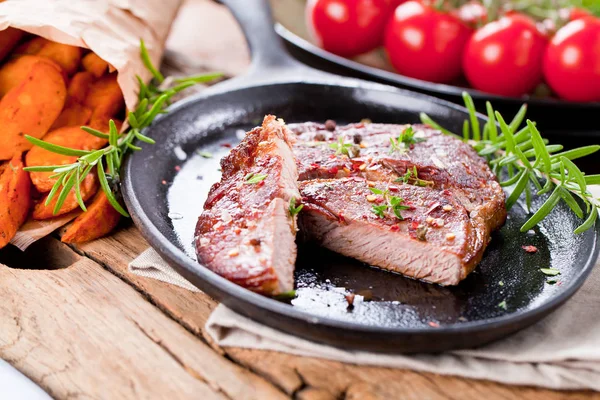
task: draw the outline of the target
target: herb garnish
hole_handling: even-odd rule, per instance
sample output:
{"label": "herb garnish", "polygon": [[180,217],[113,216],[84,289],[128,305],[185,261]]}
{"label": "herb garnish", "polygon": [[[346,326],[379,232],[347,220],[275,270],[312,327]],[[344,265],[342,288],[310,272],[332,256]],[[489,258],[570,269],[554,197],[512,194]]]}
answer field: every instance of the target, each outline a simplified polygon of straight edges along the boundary
{"label": "herb garnish", "polygon": [[153,145],[154,140],[142,134],[142,130],[150,125],[159,114],[163,113],[174,95],[194,85],[211,81],[223,75],[217,73],[174,79],[171,84],[167,84],[164,77],[152,64],[143,40],[140,40],[140,55],[146,68],[152,73],[153,79],[147,86],[141,77],[137,76],[139,86],[138,105],[135,111],[130,111],[127,116],[129,127],[124,133],[119,133],[113,120],[109,121],[109,134],[87,127],[81,127],[84,131],[99,138],[108,139],[108,146],[98,150],[78,150],[52,144],[26,135],[26,139],[35,145],[54,153],[79,157],[73,164],[46,166],[31,166],[23,169],[32,172],[55,172],[52,176],[57,180],[47,197],[45,204],[48,205],[57,194],[59,194],[53,212],[58,213],[70,191],[74,189],[77,201],[82,210],[86,211],[86,207],[82,199],[80,191],[80,185],[89,173],[96,169],[101,188],[111,205],[124,216],[130,216],[117,199],[120,188],[120,168],[125,155],[129,152],[143,150],[132,143],[136,140]]}
{"label": "herb garnish", "polygon": [[252,172],[247,174],[244,178],[245,180],[244,184],[256,184],[264,180],[267,176],[268,175],[264,174],[253,173]]}
{"label": "herb garnish", "polygon": [[299,213],[302,209],[304,206],[305,205],[300,203],[297,207],[296,204],[296,199],[297,198],[293,197],[290,199],[289,208],[289,212],[291,217],[293,217]]}
{"label": "herb garnish", "polygon": [[[523,105],[510,124],[505,121],[501,114],[494,110],[489,102],[486,103],[488,120],[481,131],[472,97],[463,91],[463,98],[469,113],[469,119],[464,122],[462,140],[472,146],[481,156],[485,157],[497,177],[504,171],[508,177],[499,184],[504,187],[512,186],[513,189],[506,201],[506,206],[509,210],[524,192],[527,208],[531,210],[532,189],[539,195],[552,192],[547,199],[521,227],[521,232],[525,232],[532,228],[548,216],[562,199],[580,219],[587,216],[584,222],[573,232],[579,234],[593,227],[598,217],[599,200],[587,189],[587,185],[600,184],[600,175],[586,175],[571,161],[600,151],[600,145],[586,146],[562,152],[563,146],[548,144],[547,140],[543,139],[534,122],[527,120],[524,128],[518,130],[525,118],[527,106]],[[425,114],[421,113],[422,122],[447,134],[458,136],[442,127]],[[585,205],[585,213],[575,199],[577,196]]]}
{"label": "herb garnish", "polygon": [[546,275],[551,276],[555,276],[560,274],[560,271],[554,268],[540,268],[540,271]]}
{"label": "herb garnish", "polygon": [[506,310],[507,308],[506,300],[503,300],[502,302],[498,304],[498,307],[503,309]]}
{"label": "herb garnish", "polygon": [[336,142],[329,144],[330,148],[336,151],[335,155],[343,154],[349,156],[350,156],[350,151],[353,146],[354,145],[350,142],[346,143],[343,135],[340,135],[337,142]]}
{"label": "herb garnish", "polygon": [[411,144],[413,144],[425,141],[424,138],[415,137],[415,132],[412,126],[409,126],[395,139],[391,137],[390,140],[391,145],[390,150],[390,154],[397,152],[401,154],[405,153],[408,149]]}
{"label": "herb garnish", "polygon": [[401,177],[397,178],[394,182],[400,182],[408,184],[412,184],[416,186],[424,187],[429,186],[434,186],[434,182],[425,180],[418,178],[418,174],[416,166],[413,166],[413,169],[407,169],[406,173]]}
{"label": "herb garnish", "polygon": [[376,214],[380,218],[385,218],[385,211],[391,210],[396,217],[402,221],[404,219],[400,211],[405,210],[411,208],[408,206],[403,204],[404,200],[400,197],[390,195],[389,189],[382,190],[375,188],[369,188],[374,194],[381,195],[386,203],[381,205],[372,205],[372,212]]}

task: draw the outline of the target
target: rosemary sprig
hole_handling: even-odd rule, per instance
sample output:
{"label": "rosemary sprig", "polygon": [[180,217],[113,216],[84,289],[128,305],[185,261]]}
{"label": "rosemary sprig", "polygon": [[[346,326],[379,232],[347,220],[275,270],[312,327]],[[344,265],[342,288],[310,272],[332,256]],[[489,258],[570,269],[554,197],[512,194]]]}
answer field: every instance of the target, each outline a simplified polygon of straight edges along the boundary
{"label": "rosemary sprig", "polygon": [[108,140],[108,146],[102,149],[89,151],[72,149],[56,145],[29,136],[25,137],[33,144],[54,153],[79,157],[74,163],[60,166],[31,166],[23,169],[34,172],[54,172],[53,177],[58,179],[47,197],[46,204],[47,206],[58,193],[57,201],[53,210],[55,214],[60,210],[70,191],[74,190],[77,201],[82,210],[87,211],[80,192],[80,185],[87,175],[96,170],[102,191],[106,194],[111,205],[124,216],[129,217],[128,213],[120,203],[120,168],[125,155],[129,152],[143,150],[138,146],[133,144],[135,140],[149,144],[154,144],[154,140],[144,135],[142,131],[151,124],[158,115],[163,113],[174,95],[191,86],[218,78],[222,74],[215,73],[175,79],[169,84],[152,63],[143,40],[140,40],[140,56],[145,66],[154,78],[147,84],[137,75],[137,80],[139,85],[138,106],[134,111],[129,111],[127,115],[128,129],[120,134],[113,120],[109,121],[109,134],[87,127],[81,127],[84,131],[94,136]]}
{"label": "rosemary sprig", "polygon": [[[588,146],[562,151],[563,146],[549,144],[541,135],[534,122],[527,120],[524,128],[518,130],[525,118],[526,106],[522,107],[511,122],[507,123],[501,114],[494,110],[490,102],[486,103],[488,119],[481,131],[473,102],[469,94],[464,91],[463,96],[470,118],[464,122],[463,136],[459,136],[445,129],[441,129],[444,133],[454,135],[468,143],[482,156],[486,157],[491,168],[499,178],[505,175],[506,179],[500,182],[501,187],[513,187],[506,201],[506,205],[509,210],[524,193],[527,209],[531,210],[532,189],[539,195],[551,193],[546,200],[521,227],[522,232],[528,231],[548,216],[561,200],[565,202],[577,216],[585,220],[574,232],[579,234],[593,227],[597,219],[600,201],[587,189],[587,185],[600,183],[600,175],[586,175],[571,161],[600,151],[600,145]],[[435,128],[441,127],[423,112],[420,117],[422,122]],[[584,212],[575,198],[582,200],[585,206]]]}

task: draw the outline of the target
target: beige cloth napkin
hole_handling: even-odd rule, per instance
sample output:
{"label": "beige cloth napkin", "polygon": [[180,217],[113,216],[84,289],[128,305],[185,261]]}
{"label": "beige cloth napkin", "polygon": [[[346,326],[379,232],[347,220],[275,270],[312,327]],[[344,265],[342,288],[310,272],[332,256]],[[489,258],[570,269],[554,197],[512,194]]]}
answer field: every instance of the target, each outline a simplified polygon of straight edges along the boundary
{"label": "beige cloth napkin", "polygon": [[[240,315],[221,305],[214,310],[206,324],[207,331],[220,346],[227,346],[271,350],[305,356],[320,357],[349,363],[401,368],[479,379],[485,379],[514,385],[531,385],[556,389],[589,389],[600,391],[600,269],[596,268],[582,289],[561,308],[537,324],[508,338],[478,349],[454,351],[438,355],[387,355],[343,350],[294,337],[262,325]],[[166,264],[154,250],[148,249],[132,262],[129,267],[132,273],[156,279],[190,289],[194,287]]]}

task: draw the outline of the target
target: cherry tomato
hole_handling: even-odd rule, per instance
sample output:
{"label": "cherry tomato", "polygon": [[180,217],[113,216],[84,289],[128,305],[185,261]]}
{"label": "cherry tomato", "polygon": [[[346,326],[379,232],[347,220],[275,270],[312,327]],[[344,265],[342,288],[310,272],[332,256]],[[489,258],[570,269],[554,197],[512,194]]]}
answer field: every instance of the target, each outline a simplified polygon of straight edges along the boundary
{"label": "cherry tomato", "polygon": [[390,7],[387,0],[308,0],[306,11],[307,24],[313,36],[322,48],[335,54],[346,57],[352,57],[370,51],[381,44],[383,33],[387,19],[390,13]]}
{"label": "cherry tomato", "polygon": [[480,2],[476,1],[469,1],[458,8],[452,11],[453,15],[454,15],[466,24],[474,28],[483,24],[487,22],[487,10],[485,6]]}
{"label": "cherry tomato", "polygon": [[593,17],[585,17],[570,22],[559,30],[551,41],[546,51],[543,64],[544,77],[551,88],[558,96],[566,100],[583,102],[594,101],[600,101],[600,20]]}
{"label": "cherry tomato", "polygon": [[461,75],[461,61],[464,47],[473,31],[454,16],[449,14],[440,12],[431,7],[416,1],[409,1],[396,8],[395,12],[386,29],[384,44],[390,60],[397,71],[401,74],[411,77],[433,82],[444,83],[450,82]]}
{"label": "cherry tomato", "polygon": [[517,13],[512,13],[486,25],[474,33],[466,47],[463,60],[463,70],[470,84],[478,90],[500,95],[517,97],[532,91],[542,78],[542,61],[547,43],[547,38],[538,31],[534,22],[529,18]]}
{"label": "cherry tomato", "polygon": [[588,17],[592,16],[592,15],[588,10],[581,8],[574,7],[574,8],[569,9],[569,21],[573,21],[581,18]]}

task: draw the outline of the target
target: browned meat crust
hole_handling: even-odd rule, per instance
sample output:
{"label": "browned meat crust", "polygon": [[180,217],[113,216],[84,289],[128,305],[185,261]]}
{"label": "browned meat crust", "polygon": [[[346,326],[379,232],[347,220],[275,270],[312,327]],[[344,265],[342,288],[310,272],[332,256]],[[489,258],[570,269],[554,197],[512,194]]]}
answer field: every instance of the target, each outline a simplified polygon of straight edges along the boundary
{"label": "browned meat crust", "polygon": [[[293,140],[283,122],[272,116],[266,116],[262,125],[248,133],[243,141],[221,161],[222,179],[212,187],[196,227],[196,248],[199,262],[223,277],[251,290],[269,295],[293,290],[293,272],[296,255],[295,235],[296,231],[295,218],[290,217],[289,206],[291,197],[300,198],[297,187],[297,172],[289,141]],[[250,174],[265,178],[254,183]]]}
{"label": "browned meat crust", "polygon": [[[467,276],[481,259],[492,232],[504,223],[506,216],[504,193],[484,160],[467,144],[422,125],[412,125],[416,141],[394,150],[390,142],[403,133],[409,125],[355,124],[339,127],[310,123],[291,125],[289,130],[272,116],[267,116],[261,127],[256,128],[221,162],[223,174],[221,181],[212,187],[196,228],[196,246],[199,262],[235,283],[268,296],[293,289],[293,269],[296,256],[295,234],[296,225],[288,210],[290,199],[302,197],[304,208],[301,214],[302,233],[332,250],[370,264],[415,278],[444,285],[455,285]],[[373,212],[373,207],[389,204],[391,197],[402,199],[401,217],[396,216],[389,207],[378,213]],[[266,177],[258,183],[248,184],[250,174],[261,174]],[[372,193],[372,187],[386,194]]]}

